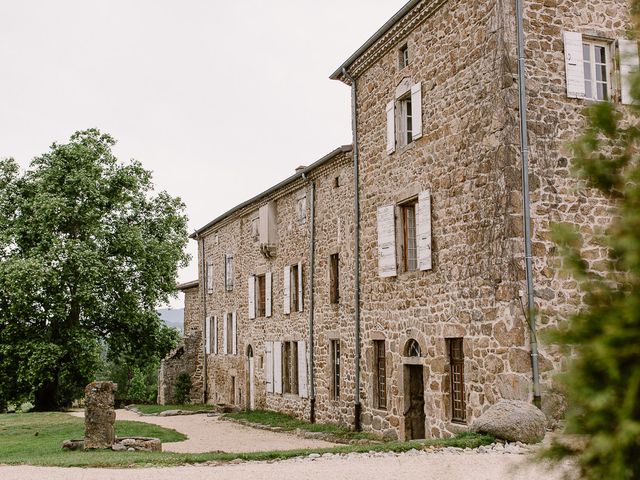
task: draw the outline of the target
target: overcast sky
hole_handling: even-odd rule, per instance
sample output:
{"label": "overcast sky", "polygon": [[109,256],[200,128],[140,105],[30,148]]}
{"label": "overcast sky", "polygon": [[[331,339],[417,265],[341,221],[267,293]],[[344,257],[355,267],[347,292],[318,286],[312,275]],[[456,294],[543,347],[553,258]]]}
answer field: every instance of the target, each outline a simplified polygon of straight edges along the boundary
{"label": "overcast sky", "polygon": [[[53,141],[65,142],[74,131],[95,126],[117,138],[115,153],[122,160],[135,158],[154,173],[155,186],[181,198],[186,203],[190,232],[227,210],[291,175],[297,165],[308,165],[340,145],[351,143],[349,87],[327,77],[407,1],[403,0],[273,0],[269,1],[141,0],[0,0],[0,157],[13,157],[25,168],[33,157],[46,151]],[[190,240],[191,265],[180,272],[179,282],[196,278],[196,243]],[[181,306],[181,298],[171,304]]]}

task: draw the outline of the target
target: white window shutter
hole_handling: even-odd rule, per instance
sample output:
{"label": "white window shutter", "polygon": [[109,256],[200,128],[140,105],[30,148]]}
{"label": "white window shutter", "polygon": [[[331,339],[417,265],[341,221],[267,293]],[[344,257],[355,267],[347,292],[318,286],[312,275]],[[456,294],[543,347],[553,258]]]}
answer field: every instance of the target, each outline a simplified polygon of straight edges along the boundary
{"label": "white window shutter", "polygon": [[390,154],[395,151],[396,138],[395,137],[395,101],[392,101],[387,104],[386,108],[387,126],[387,153]]}
{"label": "white window shutter", "polygon": [[238,340],[237,335],[237,313],[235,310],[232,314],[232,354],[236,356],[238,352],[237,347]]}
{"label": "white window shutter", "polygon": [[621,102],[624,104],[633,104],[633,99],[631,95],[631,83],[630,74],[638,71],[639,64],[638,51],[638,44],[635,40],[618,39],[620,58],[621,95]]}
{"label": "white window shutter", "polygon": [[249,275],[248,280],[248,315],[249,319],[256,319],[256,309],[255,300],[256,296],[255,293],[256,277],[252,275]]}
{"label": "white window shutter", "polygon": [[412,139],[416,140],[422,137],[422,102],[421,83],[416,83],[411,88],[411,104],[412,126]]}
{"label": "white window shutter", "polygon": [[303,295],[303,271],[302,262],[298,262],[298,304],[297,308],[299,312],[303,311],[304,300]]}
{"label": "white window shutter", "polygon": [[306,341],[298,341],[298,378],[299,396],[303,398],[308,398],[307,377],[307,362]]}
{"label": "white window shutter", "polygon": [[563,34],[564,41],[567,96],[571,98],[585,98],[585,92],[583,54],[582,33],[564,31]]}
{"label": "white window shutter", "polygon": [[397,275],[396,260],[395,227],[395,209],[394,205],[382,206],[377,208],[378,248],[378,269],[380,277],[391,277]]}
{"label": "white window shutter", "polygon": [[208,354],[212,353],[211,352],[211,333],[210,331],[211,317],[207,317],[206,319],[205,326],[205,352]]}
{"label": "white window shutter", "polygon": [[227,312],[225,312],[223,318],[223,354],[225,354],[229,353],[227,350],[227,336],[229,332],[227,330]]}
{"label": "white window shutter", "polygon": [[214,343],[213,348],[213,352],[214,354],[218,354],[218,317],[214,315],[214,321],[213,326],[214,330],[213,335],[213,341]]}
{"label": "white window shutter", "polygon": [[271,317],[272,313],[272,272],[266,272],[265,275],[265,317]]}
{"label": "white window shutter", "polygon": [[431,214],[431,195],[429,189],[419,194],[417,209],[417,224],[416,228],[418,263],[419,270],[432,270],[432,237]]}
{"label": "white window shutter", "polygon": [[212,261],[208,261],[206,267],[206,279],[207,291],[209,294],[213,293],[213,263]]}
{"label": "white window shutter", "polygon": [[273,366],[273,342],[267,341],[265,344],[265,370],[266,390],[269,394],[274,392],[273,374],[274,373]]}
{"label": "white window shutter", "polygon": [[290,280],[291,270],[290,266],[285,266],[283,272],[283,306],[285,314],[290,314],[291,309]]}
{"label": "white window shutter", "polygon": [[273,348],[274,380],[274,392],[281,394],[283,389],[282,388],[282,342],[276,340],[273,344]]}

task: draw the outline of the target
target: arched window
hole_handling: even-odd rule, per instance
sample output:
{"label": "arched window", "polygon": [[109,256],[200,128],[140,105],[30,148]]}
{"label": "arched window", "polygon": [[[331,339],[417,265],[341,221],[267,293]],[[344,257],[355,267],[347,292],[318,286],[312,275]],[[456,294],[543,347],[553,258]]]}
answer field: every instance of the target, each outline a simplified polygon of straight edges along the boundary
{"label": "arched window", "polygon": [[421,356],[421,352],[420,347],[418,343],[415,339],[410,339],[407,343],[405,349],[405,355],[409,357],[419,357]]}
{"label": "arched window", "polygon": [[253,349],[251,345],[249,345],[247,349],[247,356],[250,358],[254,357],[253,356]]}

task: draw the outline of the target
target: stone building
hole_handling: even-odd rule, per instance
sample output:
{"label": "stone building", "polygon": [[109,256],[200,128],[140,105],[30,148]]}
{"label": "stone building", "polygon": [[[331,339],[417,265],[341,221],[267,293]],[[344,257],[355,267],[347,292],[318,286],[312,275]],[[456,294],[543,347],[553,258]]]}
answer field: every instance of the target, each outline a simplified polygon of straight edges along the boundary
{"label": "stone building", "polygon": [[[576,224],[585,238],[585,253],[596,269],[607,253],[589,240],[595,229],[605,227],[610,217],[606,201],[571,177],[568,145],[585,123],[585,106],[604,99],[624,104],[630,102],[626,73],[638,66],[637,43],[626,38],[631,26],[628,4],[622,0],[524,1],[524,42],[529,160],[529,201],[523,196],[519,96],[516,13],[514,1],[411,0],[330,76],[351,86],[354,102],[354,150],[340,149],[270,190],[223,215],[196,232],[200,248],[200,300],[207,294],[199,325],[206,324],[207,350],[206,401],[230,403],[245,408],[266,408],[348,425],[402,439],[444,436],[461,430],[499,399],[534,400],[532,336],[527,313],[528,292],[533,294],[538,332],[556,324],[578,308],[581,299],[575,281],[563,274],[549,234],[554,221]],[[538,359],[541,406],[552,425],[562,411],[562,397],[555,391],[552,374],[562,367],[562,355],[551,346],[540,344]],[[524,202],[531,210],[532,276],[526,277]],[[338,253],[339,299],[335,304],[332,290],[334,253]],[[297,277],[299,310],[286,311],[287,298],[293,299]],[[265,315],[261,293],[270,284],[270,316]]]}

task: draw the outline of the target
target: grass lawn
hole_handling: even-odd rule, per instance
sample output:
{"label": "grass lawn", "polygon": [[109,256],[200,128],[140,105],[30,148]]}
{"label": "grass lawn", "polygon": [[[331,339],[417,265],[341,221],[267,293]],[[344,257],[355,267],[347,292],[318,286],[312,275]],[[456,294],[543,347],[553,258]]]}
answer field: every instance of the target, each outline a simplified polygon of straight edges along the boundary
{"label": "grass lawn", "polygon": [[141,404],[137,404],[133,406],[138,409],[141,413],[148,414],[154,414],[159,413],[163,411],[170,410],[197,411],[214,411],[214,405],[202,404],[185,404],[169,405]]}
{"label": "grass lawn", "polygon": [[[394,442],[370,445],[347,445],[323,449],[314,449],[249,453],[220,453],[186,454],[163,452],[114,452],[110,450],[92,451],[63,451],[60,446],[63,440],[73,438],[82,438],[84,425],[82,419],[62,413],[28,413],[26,414],[8,414],[0,415],[0,464],[23,464],[57,466],[110,467],[149,466],[163,466],[198,463],[209,461],[230,461],[235,459],[258,460],[283,459],[315,453],[339,453],[381,451],[405,451],[415,448],[420,449],[430,445],[466,447],[475,447],[493,442],[490,436],[466,433],[450,439],[407,442]],[[185,435],[173,430],[139,422],[116,421],[116,432],[117,436],[150,436],[159,438],[164,442],[185,440]]]}

